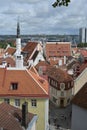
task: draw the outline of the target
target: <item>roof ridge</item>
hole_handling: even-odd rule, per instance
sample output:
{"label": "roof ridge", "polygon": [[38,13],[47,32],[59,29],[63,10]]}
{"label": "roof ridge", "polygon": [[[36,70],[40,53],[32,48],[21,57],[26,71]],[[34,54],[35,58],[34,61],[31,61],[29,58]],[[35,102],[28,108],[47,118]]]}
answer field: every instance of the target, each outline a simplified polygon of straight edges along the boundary
{"label": "roof ridge", "polygon": [[33,73],[32,69],[32,67],[38,76],[39,76],[39,75],[37,71],[33,65],[31,68],[30,66],[30,69]]}
{"label": "roof ridge", "polygon": [[[27,73],[34,79],[34,80],[45,93],[48,94],[46,91],[39,83],[32,75],[26,68]],[[33,73],[33,72],[32,71],[32,73]]]}

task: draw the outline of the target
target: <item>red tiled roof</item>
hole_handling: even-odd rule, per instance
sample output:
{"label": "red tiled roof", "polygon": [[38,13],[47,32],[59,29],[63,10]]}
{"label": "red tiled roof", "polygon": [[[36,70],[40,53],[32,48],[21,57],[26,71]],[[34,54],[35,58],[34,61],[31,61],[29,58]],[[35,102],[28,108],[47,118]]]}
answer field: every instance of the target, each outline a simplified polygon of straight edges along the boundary
{"label": "red tiled roof", "polygon": [[[26,57],[24,57],[24,60],[26,64],[29,59],[33,58],[34,61],[35,55],[33,54],[37,53],[36,48],[38,44],[37,42],[28,42],[25,46],[22,51],[22,53],[26,53]],[[34,57],[32,57],[32,56],[33,56]]]}
{"label": "red tiled roof", "polygon": [[45,49],[46,47],[46,53],[47,59],[51,57],[59,57],[62,56],[60,57],[67,56],[71,56],[71,47],[70,43],[64,42],[66,43],[62,42],[56,42],[58,43],[54,42],[56,43],[47,43]]}
{"label": "red tiled roof", "polygon": [[28,52],[33,51],[38,44],[37,42],[28,42],[24,48],[23,47],[23,51],[27,51]]}
{"label": "red tiled roof", "polygon": [[13,67],[15,66],[15,62],[13,58],[11,57],[8,57],[4,58],[0,58],[0,64],[1,66],[4,61],[5,61],[5,62]]}
{"label": "red tiled roof", "polygon": [[42,85],[42,89],[46,92],[44,93],[49,93],[48,83],[47,80],[46,80],[41,77],[39,79],[39,76],[32,72],[30,72],[34,78],[34,79],[38,80],[36,81],[40,84],[40,88]]}
{"label": "red tiled roof", "polygon": [[[42,80],[40,77],[31,71],[29,70],[11,70],[8,68],[9,69],[5,68],[7,69],[3,68],[0,68],[0,96],[11,96],[26,97],[48,97],[48,85],[47,80],[46,82],[43,78],[43,82],[39,81]],[[11,87],[11,83],[18,83],[18,89],[16,90],[11,90],[10,85]]]}
{"label": "red tiled roof", "polygon": [[71,76],[65,71],[62,70],[62,69],[54,67],[50,68],[49,67],[47,74],[48,72],[48,76],[58,81],[59,83],[64,82],[72,81],[73,80]]}
{"label": "red tiled roof", "polygon": [[83,63],[80,67],[80,74],[86,67],[87,69],[87,63]]}
{"label": "red tiled roof", "polygon": [[80,52],[84,57],[87,57],[87,50],[81,49]]}
{"label": "red tiled roof", "polygon": [[[1,103],[0,106],[0,129],[2,126],[3,129],[8,130],[23,130],[22,126],[21,125],[22,115],[22,111],[21,110],[10,105],[6,103]],[[29,114],[28,123],[30,122],[34,115],[35,114],[27,113]],[[16,117],[15,114],[19,116]],[[19,117],[19,118],[16,118],[18,117]],[[19,119],[20,118],[20,122]]]}
{"label": "red tiled roof", "polygon": [[39,75],[37,71],[34,66],[30,67],[29,70],[33,72],[38,75]]}
{"label": "red tiled roof", "polygon": [[72,101],[72,103],[83,108],[87,109],[87,84],[86,82],[75,96]]}
{"label": "red tiled roof", "polygon": [[34,67],[38,70],[40,66],[46,66],[46,67],[50,66],[48,62],[44,61],[41,61]]}
{"label": "red tiled roof", "polygon": [[15,53],[16,49],[17,48],[9,47],[5,50],[5,53],[7,53],[11,55],[13,55]]}

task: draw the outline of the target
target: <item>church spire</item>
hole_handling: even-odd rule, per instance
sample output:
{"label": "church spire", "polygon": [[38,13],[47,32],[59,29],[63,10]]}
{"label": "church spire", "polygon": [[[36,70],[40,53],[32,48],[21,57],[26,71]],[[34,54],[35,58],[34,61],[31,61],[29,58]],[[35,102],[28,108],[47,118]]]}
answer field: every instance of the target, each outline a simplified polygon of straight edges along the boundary
{"label": "church spire", "polygon": [[17,27],[17,38],[20,38],[20,27],[19,20],[18,18]]}

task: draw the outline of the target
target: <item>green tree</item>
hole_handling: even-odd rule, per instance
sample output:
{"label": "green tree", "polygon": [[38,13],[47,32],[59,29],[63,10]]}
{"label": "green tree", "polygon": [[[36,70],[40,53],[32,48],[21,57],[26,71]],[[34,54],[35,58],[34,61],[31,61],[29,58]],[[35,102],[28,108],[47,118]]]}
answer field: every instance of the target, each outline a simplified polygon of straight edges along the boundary
{"label": "green tree", "polygon": [[76,46],[78,47],[82,47],[80,48],[87,47],[87,43],[80,43]]}
{"label": "green tree", "polygon": [[58,6],[60,7],[61,6],[68,6],[68,5],[70,2],[70,0],[56,0],[52,5],[54,8]]}

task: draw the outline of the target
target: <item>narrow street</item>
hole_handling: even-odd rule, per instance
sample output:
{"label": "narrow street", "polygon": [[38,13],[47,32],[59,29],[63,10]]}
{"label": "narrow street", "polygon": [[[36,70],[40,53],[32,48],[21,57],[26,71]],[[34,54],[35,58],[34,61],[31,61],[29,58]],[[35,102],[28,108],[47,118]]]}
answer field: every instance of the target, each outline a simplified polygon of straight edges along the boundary
{"label": "narrow street", "polygon": [[50,109],[49,116],[50,130],[69,130],[71,127],[71,118],[72,106],[70,105],[65,108],[59,108],[55,106],[52,102],[50,102],[49,111]]}

